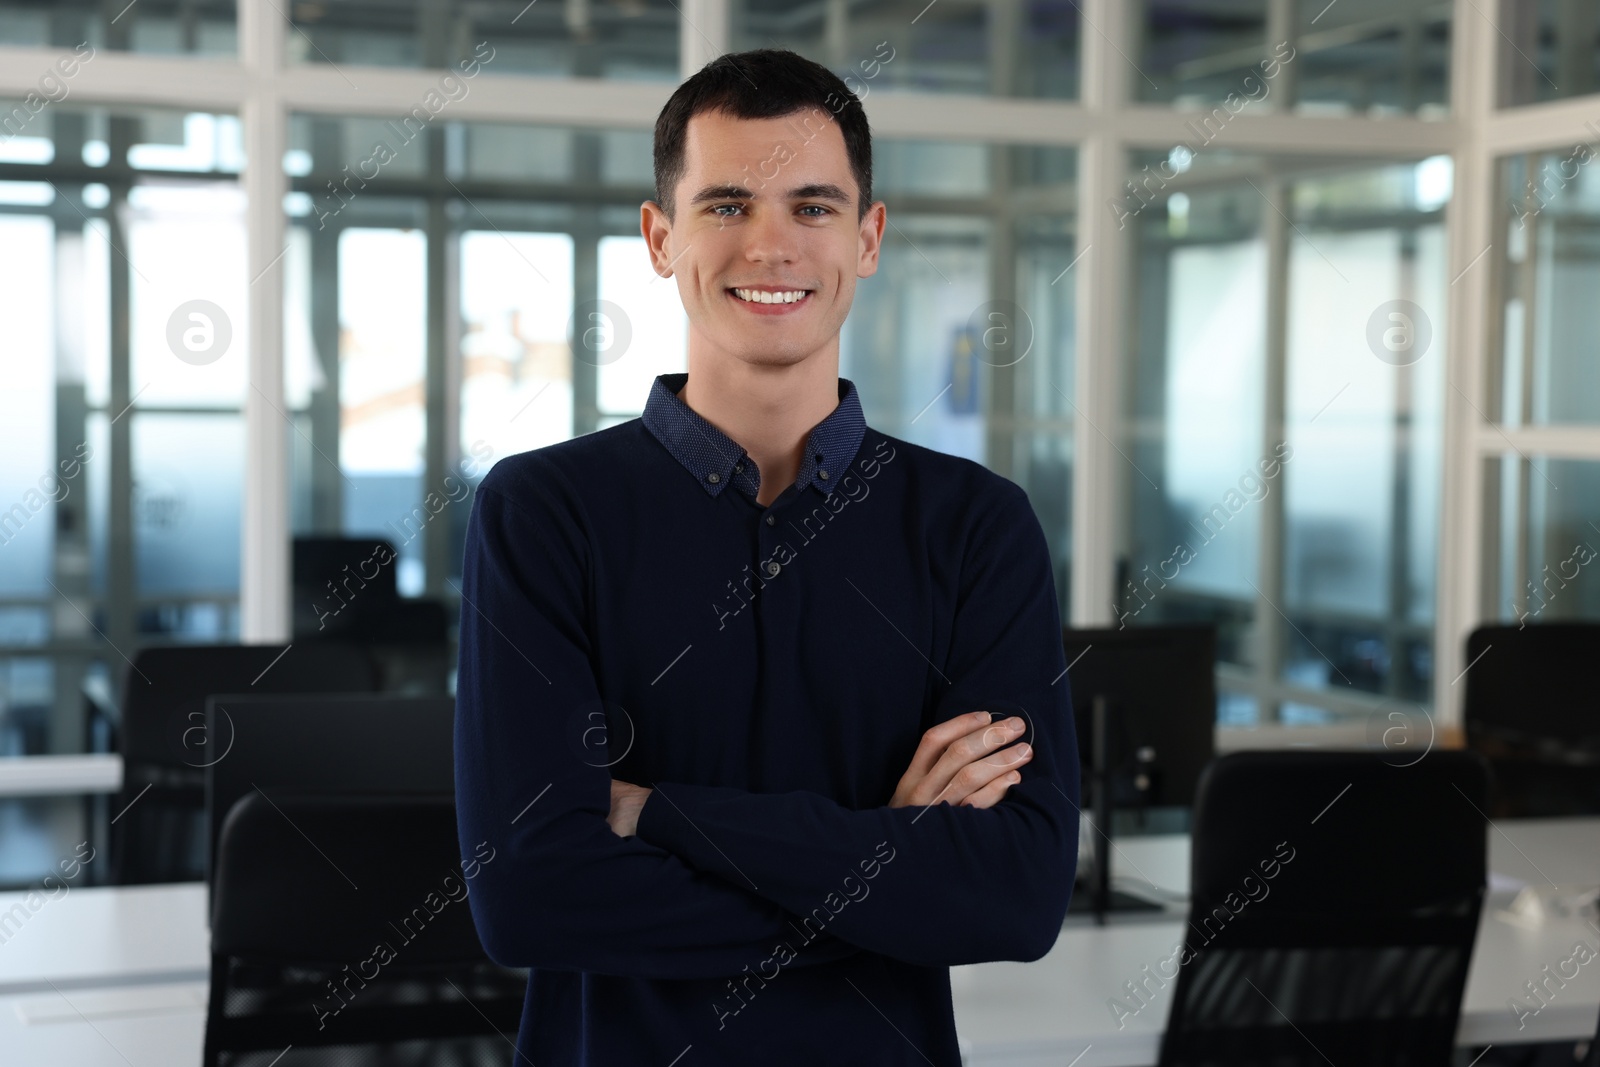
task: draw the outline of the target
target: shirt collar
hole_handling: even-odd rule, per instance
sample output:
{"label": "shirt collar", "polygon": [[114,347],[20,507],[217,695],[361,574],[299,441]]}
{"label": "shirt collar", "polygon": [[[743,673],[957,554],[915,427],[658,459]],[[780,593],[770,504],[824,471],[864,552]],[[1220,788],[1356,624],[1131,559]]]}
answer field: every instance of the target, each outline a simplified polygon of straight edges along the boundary
{"label": "shirt collar", "polygon": [[[754,498],[759,491],[757,466],[738,444],[687,405],[677,394],[687,382],[687,372],[661,374],[655,379],[641,419],[646,427],[713,498],[731,483]],[[825,496],[830,493],[855,456],[866,429],[858,394],[853,382],[841,377],[838,381],[838,406],[809,433],[796,484],[813,486]]]}

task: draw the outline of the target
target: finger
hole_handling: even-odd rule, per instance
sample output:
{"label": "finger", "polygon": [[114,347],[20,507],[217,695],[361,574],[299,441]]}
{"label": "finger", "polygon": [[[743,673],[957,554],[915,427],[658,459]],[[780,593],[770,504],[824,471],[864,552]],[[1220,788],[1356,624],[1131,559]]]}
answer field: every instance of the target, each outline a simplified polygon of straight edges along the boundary
{"label": "finger", "polygon": [[957,769],[940,789],[936,797],[923,802],[928,804],[942,802],[958,804],[972,793],[986,786],[992,781],[1025,764],[1033,754],[1019,747],[971,761]]}
{"label": "finger", "polygon": [[963,806],[969,806],[977,808],[989,808],[1000,801],[1012,785],[1020,781],[1021,774],[1013,769],[1004,773],[994,779],[982,788],[971,793],[959,803]]}
{"label": "finger", "polygon": [[[1003,722],[981,727],[966,734],[950,745],[928,773],[927,777],[933,780],[941,788],[964,767],[975,760],[985,758],[1013,742],[1023,734],[1025,725],[1018,716]],[[1002,766],[1008,761],[1001,760]]]}
{"label": "finger", "polygon": [[993,727],[975,720],[965,723],[955,720],[940,726],[967,726],[966,732],[958,732],[954,729],[930,732],[930,741],[940,741],[947,737],[952,738],[942,749],[920,748],[917,756],[901,781],[901,787],[916,798],[915,803],[935,803],[934,796],[942,796],[954,777],[973,758],[965,753],[972,749],[972,740]]}
{"label": "finger", "polygon": [[990,713],[981,711],[954,717],[929,729],[924,733],[908,769],[908,773],[917,778],[924,778],[942,757],[949,746],[971,733],[985,728],[990,722]]}

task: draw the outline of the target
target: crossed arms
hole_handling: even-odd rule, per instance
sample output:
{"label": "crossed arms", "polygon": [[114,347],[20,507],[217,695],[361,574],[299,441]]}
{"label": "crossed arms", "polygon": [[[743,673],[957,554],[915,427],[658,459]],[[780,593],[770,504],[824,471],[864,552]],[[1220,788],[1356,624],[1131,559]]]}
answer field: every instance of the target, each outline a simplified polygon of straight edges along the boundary
{"label": "crossed arms", "polygon": [[[759,794],[729,787],[655,781],[649,788],[614,782],[603,760],[578,760],[561,738],[601,708],[584,623],[590,548],[578,499],[553,465],[504,471],[504,463],[477,491],[466,544],[455,738],[458,818],[462,840],[491,842],[501,859],[483,867],[469,899],[485,949],[502,964],[654,978],[727,977],[795,935],[797,916],[811,914],[872,858],[893,855],[856,906],[843,909],[789,966],[811,966],[867,950],[912,963],[934,966],[1042,956],[1055,941],[1070,896],[1077,846],[1078,761],[1066,685],[1055,686],[1065,668],[1048,551],[1025,494],[1012,485],[980,523],[964,563],[947,673],[953,681],[888,806],[854,812],[814,791]],[[1032,727],[1031,756],[1012,764],[1015,736],[1001,733],[999,721],[1014,715]],[[973,716],[980,709],[995,713],[994,726]]]}

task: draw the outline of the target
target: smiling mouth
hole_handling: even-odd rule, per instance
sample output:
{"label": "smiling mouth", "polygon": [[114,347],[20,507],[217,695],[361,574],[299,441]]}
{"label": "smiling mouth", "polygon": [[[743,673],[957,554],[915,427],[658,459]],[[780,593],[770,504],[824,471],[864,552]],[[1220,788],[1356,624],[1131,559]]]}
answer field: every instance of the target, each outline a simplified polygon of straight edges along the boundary
{"label": "smiling mouth", "polygon": [[803,303],[814,291],[799,289],[781,292],[770,292],[759,290],[730,288],[726,291],[741,302],[762,306],[783,306]]}

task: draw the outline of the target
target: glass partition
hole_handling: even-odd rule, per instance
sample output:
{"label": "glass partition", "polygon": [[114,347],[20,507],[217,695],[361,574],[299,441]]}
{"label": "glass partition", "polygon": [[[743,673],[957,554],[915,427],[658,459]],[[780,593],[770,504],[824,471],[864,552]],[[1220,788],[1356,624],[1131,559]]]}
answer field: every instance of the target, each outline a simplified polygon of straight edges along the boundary
{"label": "glass partition", "polygon": [[1205,620],[1218,625],[1221,675],[1240,717],[1262,721],[1321,721],[1321,700],[1372,694],[1427,700],[1430,692],[1446,285],[1441,210],[1451,188],[1448,159],[1398,164],[1213,154],[1138,157],[1148,196],[1123,205],[1135,242],[1128,438],[1128,537],[1116,608],[1122,625]]}

